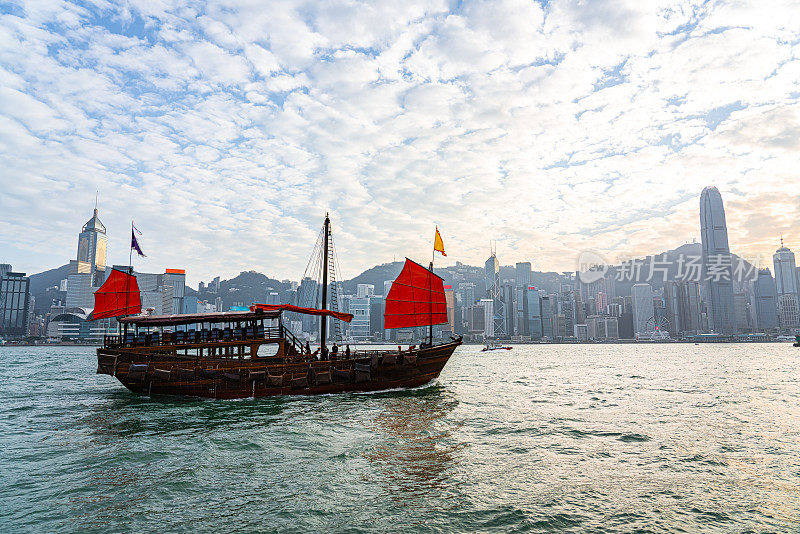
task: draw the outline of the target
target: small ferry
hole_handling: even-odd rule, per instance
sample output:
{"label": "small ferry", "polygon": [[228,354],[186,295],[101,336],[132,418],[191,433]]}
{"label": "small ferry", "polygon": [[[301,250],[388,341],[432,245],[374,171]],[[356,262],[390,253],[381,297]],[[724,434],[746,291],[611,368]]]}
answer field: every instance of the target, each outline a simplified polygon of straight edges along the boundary
{"label": "small ferry", "polygon": [[513,347],[509,346],[504,346],[500,345],[500,346],[492,344],[488,344],[480,350],[483,352],[489,351],[504,350],[512,350]]}
{"label": "small ferry", "polygon": [[[334,256],[329,250],[331,234],[329,218],[326,214],[322,234],[321,259],[321,306],[317,308],[283,305],[252,304],[248,310],[184,315],[142,315],[139,289],[132,271],[113,270],[104,284],[95,294],[94,318],[117,317],[123,331],[120,335],[106,336],[97,353],[97,373],[113,376],[132,392],[149,395],[174,395],[224,399],[286,395],[304,395],[409,388],[423,385],[437,378],[457,347],[462,344],[460,337],[434,347],[431,326],[448,322],[443,279],[433,273],[433,263],[427,268],[408,259],[386,298],[385,329],[428,326],[428,341],[417,347],[388,350],[342,350],[335,340],[329,348],[327,320],[350,322],[354,316],[329,308],[328,287],[329,263]],[[320,346],[315,350],[289,330],[282,320],[285,313],[320,316]]]}

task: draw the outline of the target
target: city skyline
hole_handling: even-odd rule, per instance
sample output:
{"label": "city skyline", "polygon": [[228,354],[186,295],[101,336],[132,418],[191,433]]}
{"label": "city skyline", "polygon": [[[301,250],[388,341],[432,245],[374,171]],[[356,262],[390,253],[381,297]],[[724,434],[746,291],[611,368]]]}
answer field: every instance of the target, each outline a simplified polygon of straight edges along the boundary
{"label": "city skyline", "polygon": [[742,256],[770,258],[782,233],[789,248],[800,249],[799,195],[793,188],[800,129],[795,32],[800,16],[788,2],[771,4],[599,2],[589,5],[558,1],[400,5],[327,7],[286,3],[268,12],[242,4],[160,7],[138,2],[102,8],[65,3],[0,7],[0,26],[8,38],[0,43],[0,188],[0,260],[30,274],[57,266],[74,254],[74,229],[85,223],[98,190],[100,214],[107,228],[109,263],[125,263],[130,220],[135,219],[147,257],[135,263],[145,271],[187,265],[191,284],[252,269],[295,280],[302,272],[325,212],[330,210],[345,273],[352,276],[370,266],[404,257],[427,258],[437,223],[448,247],[448,261],[482,265],[493,238],[502,262],[531,261],[535,270],[571,271],[580,250],[639,256],[671,249],[700,236],[695,199],[704,185],[716,185],[725,198],[731,249]]}

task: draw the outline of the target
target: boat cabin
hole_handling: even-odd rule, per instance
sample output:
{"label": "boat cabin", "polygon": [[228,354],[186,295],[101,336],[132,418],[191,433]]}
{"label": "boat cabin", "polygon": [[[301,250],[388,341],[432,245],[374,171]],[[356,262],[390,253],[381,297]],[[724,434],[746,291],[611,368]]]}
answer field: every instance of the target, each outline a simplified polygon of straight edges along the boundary
{"label": "boat cabin", "polygon": [[[282,311],[256,309],[252,311],[241,311],[195,314],[171,315],[139,315],[120,318],[119,322],[123,329],[122,335],[105,336],[103,348],[128,351],[167,354],[189,358],[252,358],[301,354],[305,352],[304,344],[284,327],[281,321]],[[273,345],[272,350],[259,353],[261,345]]]}

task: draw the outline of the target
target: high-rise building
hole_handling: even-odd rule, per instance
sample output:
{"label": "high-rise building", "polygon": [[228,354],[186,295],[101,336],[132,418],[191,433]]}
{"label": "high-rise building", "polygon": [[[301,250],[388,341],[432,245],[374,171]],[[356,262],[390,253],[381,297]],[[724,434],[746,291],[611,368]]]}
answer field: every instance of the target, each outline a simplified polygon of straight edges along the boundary
{"label": "high-rise building", "polygon": [[552,340],[554,338],[553,321],[553,300],[550,295],[540,292],[540,296],[542,323],[542,337]]}
{"label": "high-rise building", "polygon": [[442,329],[449,331],[451,336],[456,330],[456,305],[455,292],[452,287],[452,285],[445,285],[444,287],[446,306],[447,310],[448,324]]}
{"label": "high-rise building", "polygon": [[680,280],[678,281],[666,281],[664,289],[665,312],[669,327],[669,332],[674,338],[684,333],[690,333],[695,334],[701,332],[700,317],[700,294],[699,283],[695,281]]}
{"label": "high-rise building", "polygon": [[464,307],[470,306],[474,305],[476,301],[475,294],[474,284],[467,282],[463,282],[458,284],[458,290],[456,294],[457,304]]}
{"label": "high-rise building", "polygon": [[357,297],[362,298],[372,296],[374,295],[374,285],[370,284],[357,284]]}
{"label": "high-rise building", "polygon": [[754,307],[755,329],[764,332],[777,329],[779,325],[777,297],[777,290],[775,281],[771,274],[769,269],[760,269],[757,276],[754,286]]}
{"label": "high-rise building", "polygon": [[[502,291],[500,283],[500,265],[495,253],[493,252],[489,259],[485,262],[484,277],[487,295],[487,298],[493,301],[492,307],[485,306],[485,309],[491,309],[493,314],[491,332],[491,337],[504,337],[509,334],[506,327],[506,309],[504,305]],[[513,309],[509,307],[508,312],[513,314]],[[487,325],[487,332],[490,330]]]}
{"label": "high-rise building", "polygon": [[5,273],[0,278],[0,338],[21,338],[27,335],[29,320],[30,298],[30,280],[25,273],[16,272],[4,269]]}
{"label": "high-rise building", "polygon": [[99,287],[105,281],[105,277],[107,246],[107,240],[106,229],[99,219],[97,207],[95,208],[92,218],[84,225],[79,236],[78,245],[77,262],[84,264],[88,267],[87,271],[91,276],[91,287]]}
{"label": "high-rise building", "polygon": [[587,318],[587,323],[588,339],[609,340],[619,339],[618,321],[617,317],[595,315]]}
{"label": "high-rise building", "polygon": [[655,311],[653,301],[652,287],[648,284],[644,283],[634,284],[632,289],[633,305],[633,322],[634,334],[639,334],[651,331],[654,331],[655,325],[654,316],[655,318]]}
{"label": "high-rise building", "polygon": [[716,333],[727,334],[736,333],[736,323],[732,279],[732,264],[729,246],[725,214],[721,195],[716,187],[707,187],[701,192],[700,208],[702,251],[702,272],[704,287],[704,297],[711,327]]}
{"label": "high-rise building", "polygon": [[794,252],[783,245],[783,240],[781,240],[781,246],[773,256],[773,260],[777,297],[779,322],[782,329],[792,329],[800,326],[800,295],[798,291],[798,284]]}
{"label": "high-rise building", "polygon": [[595,299],[595,303],[596,313],[600,315],[604,315],[608,313],[607,311],[608,305],[608,298],[606,293],[601,291],[597,293]]}
{"label": "high-rise building", "polygon": [[485,261],[484,278],[485,286],[486,288],[487,298],[493,299],[499,299],[500,292],[499,265],[499,261],[494,253]]}
{"label": "high-rise building", "polygon": [[520,287],[526,288],[531,285],[532,266],[530,262],[518,262],[515,267],[516,271],[515,276],[515,286]]}
{"label": "high-rise building", "polygon": [[185,270],[181,269],[171,269],[167,268],[162,276],[162,313],[170,315],[179,314],[183,313],[183,305],[185,294]]}

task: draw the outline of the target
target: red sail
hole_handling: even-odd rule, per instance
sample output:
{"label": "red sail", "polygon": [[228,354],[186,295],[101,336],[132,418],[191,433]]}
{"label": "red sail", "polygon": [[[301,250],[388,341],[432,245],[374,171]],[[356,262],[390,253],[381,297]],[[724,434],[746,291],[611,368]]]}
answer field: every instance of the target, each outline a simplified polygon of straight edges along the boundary
{"label": "red sail", "polygon": [[281,310],[285,311],[311,315],[321,316],[323,315],[333,317],[348,323],[352,321],[353,315],[351,314],[321,309],[300,307],[286,304],[282,305],[256,304],[250,305],[250,310],[253,311],[260,309],[267,311]]}
{"label": "red sail", "polygon": [[384,328],[389,329],[434,325],[448,322],[446,301],[443,286],[443,279],[436,275],[426,268],[406,258],[405,264],[400,274],[391,287],[385,303]]}
{"label": "red sail", "polygon": [[95,292],[95,306],[92,315],[93,320],[137,314],[141,312],[141,302],[138,284],[134,276],[116,269],[112,269],[110,274],[103,285]]}

